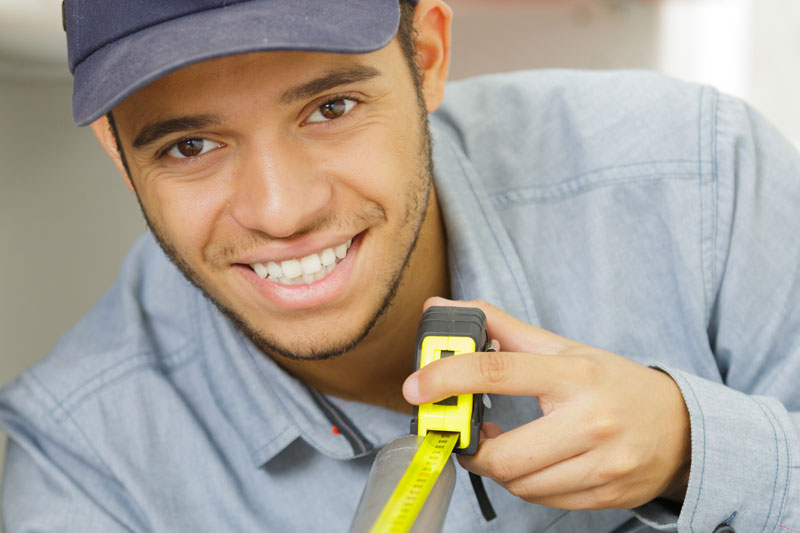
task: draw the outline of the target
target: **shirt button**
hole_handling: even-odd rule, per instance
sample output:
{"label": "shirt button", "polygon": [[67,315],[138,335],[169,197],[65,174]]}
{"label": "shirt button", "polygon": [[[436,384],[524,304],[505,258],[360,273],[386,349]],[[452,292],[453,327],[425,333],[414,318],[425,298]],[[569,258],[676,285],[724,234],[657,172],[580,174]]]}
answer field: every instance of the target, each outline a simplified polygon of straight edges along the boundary
{"label": "shirt button", "polygon": [[714,533],[735,533],[735,529],[731,526],[727,524],[720,524],[715,528]]}

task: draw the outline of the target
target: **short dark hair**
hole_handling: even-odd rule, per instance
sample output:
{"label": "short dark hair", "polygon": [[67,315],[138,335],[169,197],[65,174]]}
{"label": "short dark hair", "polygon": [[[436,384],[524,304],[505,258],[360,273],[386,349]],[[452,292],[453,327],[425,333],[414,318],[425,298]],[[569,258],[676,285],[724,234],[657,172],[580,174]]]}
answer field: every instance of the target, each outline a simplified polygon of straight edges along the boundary
{"label": "short dark hair", "polygon": [[[419,103],[423,102],[422,88],[422,74],[417,57],[416,46],[417,34],[414,24],[414,15],[415,5],[408,0],[399,0],[401,13],[398,30],[396,35],[404,57],[408,65]],[[112,111],[109,111],[106,116],[120,156],[122,164],[133,187],[135,188],[129,167],[121,142]]]}
{"label": "short dark hair", "polygon": [[127,176],[130,184],[135,190],[135,186],[125,154],[124,150],[123,150],[119,134],[112,111],[110,109],[106,115],[109,125],[109,127],[115,140],[116,148]]}
{"label": "short dark hair", "polygon": [[398,41],[412,76],[413,81],[418,94],[421,98],[422,75],[416,49],[417,33],[414,23],[414,15],[415,5],[406,0],[400,0],[401,15],[397,35]]}

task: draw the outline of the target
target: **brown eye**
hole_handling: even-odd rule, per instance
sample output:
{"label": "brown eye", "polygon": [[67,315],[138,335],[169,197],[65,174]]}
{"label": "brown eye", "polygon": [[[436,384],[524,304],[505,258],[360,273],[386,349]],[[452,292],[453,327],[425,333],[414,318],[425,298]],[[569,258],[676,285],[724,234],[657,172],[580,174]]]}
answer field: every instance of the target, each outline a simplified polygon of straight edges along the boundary
{"label": "brown eye", "polygon": [[189,158],[201,155],[222,146],[221,144],[212,142],[206,139],[200,138],[189,138],[177,142],[168,150],[167,155],[180,159]]}
{"label": "brown eye", "polygon": [[343,98],[332,102],[329,102],[320,106],[320,111],[323,117],[327,119],[333,119],[338,118],[343,115],[346,111],[346,104]]}
{"label": "brown eye", "polygon": [[306,121],[311,123],[331,121],[332,120],[337,119],[348,113],[358,102],[350,98],[341,98],[329,101],[319,106]]}
{"label": "brown eye", "polygon": [[202,153],[205,140],[199,139],[188,139],[176,143],[176,148],[182,155],[186,157],[190,157],[198,155]]}

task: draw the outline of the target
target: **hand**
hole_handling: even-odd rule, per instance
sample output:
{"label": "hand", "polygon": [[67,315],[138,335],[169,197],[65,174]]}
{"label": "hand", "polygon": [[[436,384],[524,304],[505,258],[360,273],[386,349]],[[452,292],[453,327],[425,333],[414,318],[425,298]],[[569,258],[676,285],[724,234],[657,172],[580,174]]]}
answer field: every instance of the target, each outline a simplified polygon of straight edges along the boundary
{"label": "hand", "polygon": [[667,374],[641,365],[609,352],[583,345],[522,322],[482,301],[460,302],[431,297],[425,305],[451,305],[480,307],[487,316],[490,337],[498,340],[503,351],[462,355],[437,361],[412,374],[403,385],[404,397],[412,404],[426,403],[461,393],[489,393],[537,397],[544,416],[505,433],[496,424],[484,423],[477,453],[474,457],[458,456],[461,465],[477,474],[491,478],[515,495],[533,503],[567,509],[634,508],[661,496],[682,503],[688,479],[690,459],[689,414],[677,385]]}

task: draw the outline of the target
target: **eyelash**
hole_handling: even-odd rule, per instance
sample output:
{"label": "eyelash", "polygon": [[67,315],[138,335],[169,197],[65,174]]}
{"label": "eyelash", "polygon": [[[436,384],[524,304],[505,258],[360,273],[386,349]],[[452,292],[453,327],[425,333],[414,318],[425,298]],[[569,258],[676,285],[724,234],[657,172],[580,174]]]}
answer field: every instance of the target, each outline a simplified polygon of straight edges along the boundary
{"label": "eyelash", "polygon": [[[172,148],[181,143],[189,140],[198,139],[202,139],[202,137],[195,135],[187,135],[176,140],[160,149],[155,155],[154,159],[160,159],[167,155],[167,154]],[[194,159],[195,158],[191,158],[181,159],[175,158],[177,161],[184,162]]]}
{"label": "eyelash", "polygon": [[[343,120],[351,116],[354,110],[358,108],[363,103],[363,99],[358,95],[351,93],[344,93],[325,97],[321,101],[315,102],[311,110],[307,114],[301,125],[305,126],[324,127],[332,127],[334,123],[339,123]],[[340,117],[320,122],[307,122],[308,118],[317,110],[323,106],[344,99],[353,101],[357,104],[349,111]]]}
{"label": "eyelash", "polygon": [[[352,114],[353,110],[363,103],[362,99],[351,93],[347,93],[324,97],[325,99],[315,104],[311,111],[301,125],[319,127],[331,127],[332,123],[339,122]],[[323,106],[343,99],[348,99],[357,103],[350,111],[340,117],[320,122],[307,122],[308,117],[315,111]],[[202,138],[195,134],[182,137],[159,149],[153,159],[160,159],[166,156],[173,147],[188,140],[197,139]],[[178,160],[184,163],[194,160],[194,156],[184,159]]]}

